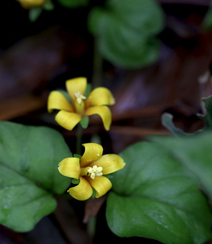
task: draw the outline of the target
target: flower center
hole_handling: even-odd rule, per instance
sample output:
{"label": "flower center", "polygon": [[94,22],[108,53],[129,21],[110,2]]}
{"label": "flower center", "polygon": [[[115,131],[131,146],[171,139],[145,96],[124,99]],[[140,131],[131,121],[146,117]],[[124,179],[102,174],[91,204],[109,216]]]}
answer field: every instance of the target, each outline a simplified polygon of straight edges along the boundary
{"label": "flower center", "polygon": [[104,174],[102,172],[103,168],[101,167],[97,167],[95,164],[94,166],[89,168],[88,170],[89,176],[93,179],[95,179],[95,176],[101,176]]}
{"label": "flower center", "polygon": [[81,94],[80,91],[76,92],[74,95],[76,98],[77,103],[80,104],[81,104],[84,99],[86,99],[86,97]]}

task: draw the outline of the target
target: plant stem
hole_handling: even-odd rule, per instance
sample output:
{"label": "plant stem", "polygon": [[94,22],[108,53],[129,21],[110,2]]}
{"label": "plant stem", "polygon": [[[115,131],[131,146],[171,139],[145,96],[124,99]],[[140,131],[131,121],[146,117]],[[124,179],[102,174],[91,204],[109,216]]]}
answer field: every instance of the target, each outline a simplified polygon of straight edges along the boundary
{"label": "plant stem", "polygon": [[98,39],[94,39],[94,51],[93,56],[94,54],[93,61],[93,72],[92,79],[91,84],[92,82],[92,87],[93,89],[97,87],[100,87],[102,83],[103,75],[102,73],[103,59],[98,49],[97,40]]}
{"label": "plant stem", "polygon": [[79,125],[78,123],[77,127],[77,131],[76,146],[76,153],[80,155],[81,155],[81,147],[82,135],[82,131],[83,129],[80,123]]}
{"label": "plant stem", "polygon": [[91,238],[92,239],[94,238],[96,230],[96,223],[97,219],[96,216],[94,217],[95,216],[91,216],[87,224],[87,232],[88,234]]}

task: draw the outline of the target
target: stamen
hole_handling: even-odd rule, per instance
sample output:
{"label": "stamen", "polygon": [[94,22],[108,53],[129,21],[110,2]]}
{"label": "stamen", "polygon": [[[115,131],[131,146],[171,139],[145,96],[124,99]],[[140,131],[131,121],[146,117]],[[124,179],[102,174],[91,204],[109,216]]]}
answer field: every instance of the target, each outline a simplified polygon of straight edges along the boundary
{"label": "stamen", "polygon": [[82,100],[87,98],[81,94],[79,90],[78,92],[73,95],[77,98],[76,99],[78,104],[81,104]]}
{"label": "stamen", "polygon": [[96,176],[101,176],[104,174],[102,172],[103,168],[101,167],[97,167],[95,164],[94,166],[89,168],[88,170],[88,174],[89,173],[91,178],[94,179],[95,179]]}

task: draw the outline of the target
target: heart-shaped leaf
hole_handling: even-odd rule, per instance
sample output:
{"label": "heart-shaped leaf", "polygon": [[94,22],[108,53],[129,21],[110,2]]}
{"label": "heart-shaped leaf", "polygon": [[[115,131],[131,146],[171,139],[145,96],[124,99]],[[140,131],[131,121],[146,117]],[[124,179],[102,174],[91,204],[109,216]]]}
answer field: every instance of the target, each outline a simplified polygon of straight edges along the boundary
{"label": "heart-shaped leaf", "polygon": [[154,239],[163,243],[182,244],[198,244],[203,243],[211,238],[210,226],[211,228],[211,217],[209,208],[206,198],[198,188],[192,175],[187,171],[163,148],[155,144],[147,142],[141,142],[129,147],[120,154],[126,163],[125,167],[114,175],[112,179],[113,190],[109,195],[107,202],[107,210],[106,215],[108,224],[111,230],[119,236],[124,237],[139,236]]}
{"label": "heart-shaped leaf", "polygon": [[89,28],[92,33],[98,37],[99,48],[103,56],[114,64],[130,68],[135,68],[147,65],[152,63],[157,59],[160,49],[159,40],[154,36],[161,31],[164,25],[164,21],[163,12],[159,5],[154,0],[130,0],[132,1],[124,0],[107,0],[105,8],[98,8],[100,7],[93,8],[89,16]]}
{"label": "heart-shaped leaf", "polygon": [[54,211],[56,205],[56,201],[52,196],[53,193],[58,194],[62,194],[68,187],[71,180],[60,175],[57,168],[59,163],[63,158],[71,156],[71,153],[62,136],[57,132],[52,129],[42,127],[26,126],[9,122],[0,122],[0,223],[14,230],[23,232],[31,230],[38,221],[44,216]]}
{"label": "heart-shaped leaf", "polygon": [[[146,36],[142,36],[139,32],[135,32],[135,31],[122,24],[118,19],[109,18],[108,21],[103,29],[105,30],[101,35],[99,39],[99,46],[100,50],[106,59],[110,60],[113,64],[119,65],[123,67],[134,68],[144,66],[153,63],[158,57],[160,49],[160,45],[159,41],[155,38],[146,38]],[[110,26],[109,28],[106,26]]]}

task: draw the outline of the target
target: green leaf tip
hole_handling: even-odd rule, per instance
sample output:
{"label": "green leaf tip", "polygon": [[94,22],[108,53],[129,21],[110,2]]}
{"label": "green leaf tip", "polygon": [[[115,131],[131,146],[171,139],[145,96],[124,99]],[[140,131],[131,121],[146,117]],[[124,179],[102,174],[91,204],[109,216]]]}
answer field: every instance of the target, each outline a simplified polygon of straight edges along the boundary
{"label": "green leaf tip", "polygon": [[54,5],[51,0],[48,0],[44,3],[43,8],[44,9],[48,11],[50,11],[54,10]]}
{"label": "green leaf tip", "polygon": [[35,22],[41,14],[42,12],[42,7],[35,7],[29,10],[29,18],[31,22]]}
{"label": "green leaf tip", "polygon": [[80,180],[81,179],[75,179],[73,178],[71,182],[71,183],[75,184],[79,184]]}
{"label": "green leaf tip", "polygon": [[92,86],[89,82],[86,87],[86,89],[85,94],[84,94],[86,98],[88,97],[92,89]]}
{"label": "green leaf tip", "polygon": [[83,129],[86,129],[87,128],[89,123],[89,119],[88,116],[84,116],[80,122],[81,125]]}
{"label": "green leaf tip", "polygon": [[82,156],[78,154],[74,154],[74,157],[81,159]]}
{"label": "green leaf tip", "polygon": [[166,127],[173,135],[177,137],[182,135],[186,135],[186,133],[179,128],[176,127],[173,122],[173,115],[168,113],[164,113],[161,118],[161,121],[164,127]]}
{"label": "green leaf tip", "polygon": [[93,188],[92,187],[93,191],[91,198],[94,199],[95,199],[96,195],[96,190]]}

